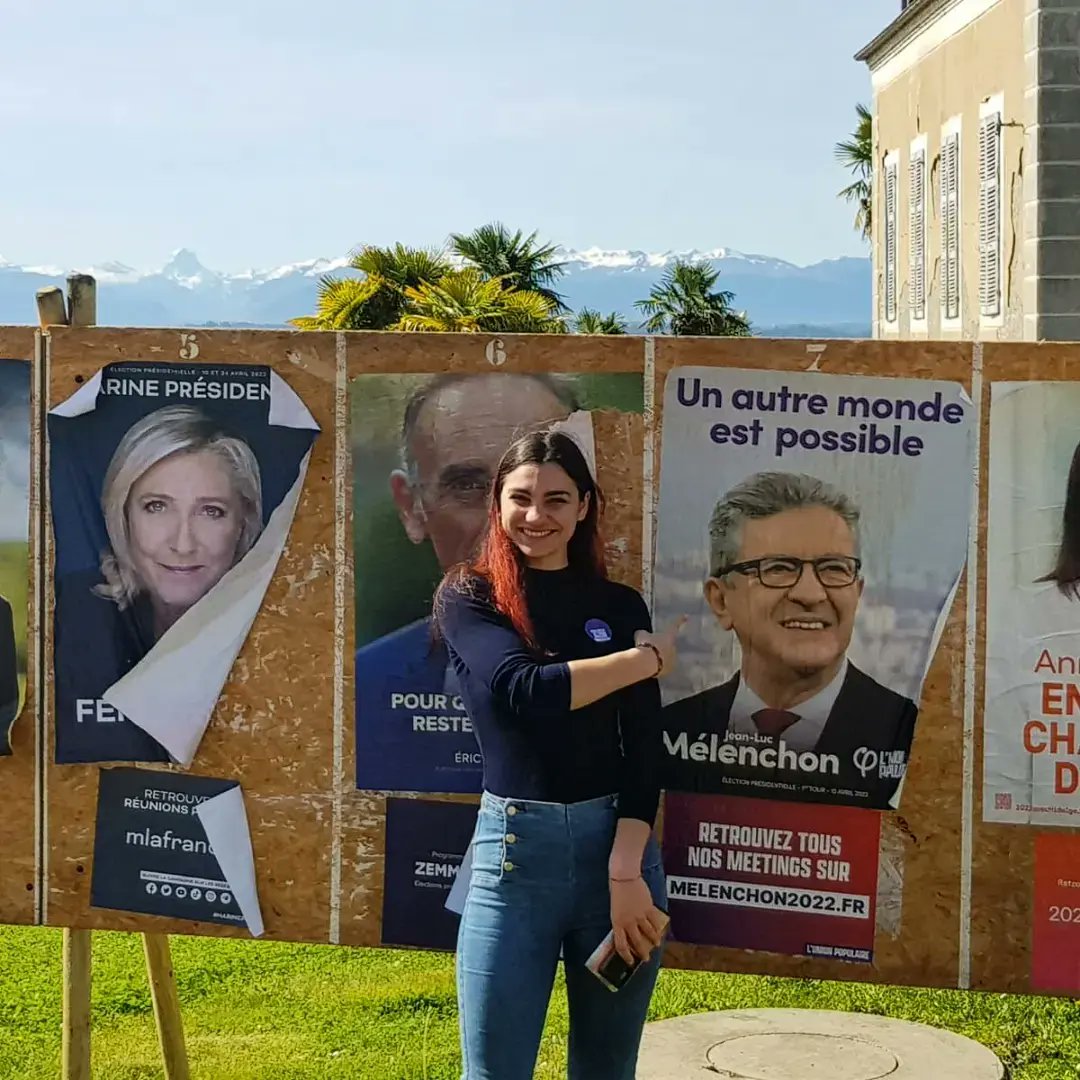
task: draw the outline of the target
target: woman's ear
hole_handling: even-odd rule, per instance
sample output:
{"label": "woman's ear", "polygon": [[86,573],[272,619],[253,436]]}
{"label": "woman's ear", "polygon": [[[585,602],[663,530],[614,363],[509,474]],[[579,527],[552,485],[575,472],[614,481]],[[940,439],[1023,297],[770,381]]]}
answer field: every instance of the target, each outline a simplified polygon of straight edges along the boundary
{"label": "woman's ear", "polygon": [[587,515],[591,502],[591,493],[587,492],[582,499],[577,519],[578,522],[583,521]]}

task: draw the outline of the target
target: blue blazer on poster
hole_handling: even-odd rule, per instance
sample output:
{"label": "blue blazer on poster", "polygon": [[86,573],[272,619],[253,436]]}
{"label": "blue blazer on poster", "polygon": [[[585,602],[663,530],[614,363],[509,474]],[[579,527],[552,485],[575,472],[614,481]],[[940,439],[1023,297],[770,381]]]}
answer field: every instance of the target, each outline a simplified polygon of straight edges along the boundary
{"label": "blue blazer on poster", "polygon": [[481,790],[482,770],[478,746],[463,706],[457,696],[454,675],[449,669],[445,646],[433,639],[430,617],[424,618],[362,646],[355,655],[355,671],[357,788],[369,790],[475,793]]}

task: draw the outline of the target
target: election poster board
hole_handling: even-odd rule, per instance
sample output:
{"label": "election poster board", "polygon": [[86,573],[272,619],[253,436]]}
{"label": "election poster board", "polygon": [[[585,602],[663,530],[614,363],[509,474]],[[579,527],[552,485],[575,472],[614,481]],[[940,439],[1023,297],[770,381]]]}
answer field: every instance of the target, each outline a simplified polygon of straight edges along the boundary
{"label": "election poster board", "polygon": [[459,920],[458,915],[446,906],[476,826],[477,806],[473,804],[444,802],[422,799],[389,798],[386,807],[385,879],[381,926],[382,944],[448,951],[455,950]]}
{"label": "election poster board", "polygon": [[29,360],[0,357],[0,756],[11,755],[11,730],[25,702],[28,666],[29,558],[30,505],[31,367]]}
{"label": "election poster board", "polygon": [[1080,406],[1080,384],[1053,380],[1040,382],[996,381],[990,386],[990,420],[987,531],[986,659],[982,811],[985,822],[1080,828],[1080,450],[1080,432],[1074,419]]}
{"label": "election poster board", "polygon": [[[375,524],[354,500],[356,425],[350,419],[351,382],[359,376],[501,371],[644,376],[642,411],[612,407],[590,410],[598,474],[609,498],[607,538],[612,574],[662,601],[661,563],[649,557],[667,485],[665,388],[672,368],[699,368],[960,384],[979,405],[981,451],[966,492],[981,495],[967,544],[971,558],[947,613],[917,700],[918,718],[897,809],[818,805],[721,792],[675,794],[667,800],[748,801],[759,815],[829,813],[880,825],[874,939],[844,940],[823,924],[785,940],[770,927],[754,929],[755,948],[723,943],[724,911],[713,911],[699,941],[671,940],[667,966],[924,986],[968,985],[994,991],[1071,993],[1062,910],[1072,908],[1068,852],[1044,858],[1042,836],[1073,837],[1069,827],[982,821],[983,731],[991,385],[995,380],[1080,382],[1080,348],[968,343],[578,338],[572,335],[505,336],[55,328],[43,337],[45,368],[34,381],[44,392],[32,415],[31,539],[39,527],[41,588],[31,587],[30,633],[44,660],[38,676],[30,649],[27,707],[13,730],[13,754],[0,759],[2,870],[0,874],[0,919],[79,927],[252,937],[247,925],[91,905],[101,762],[56,763],[53,706],[53,533],[47,488],[36,501],[34,475],[44,479],[45,417],[113,362],[267,366],[291,386],[319,427],[292,526],[255,618],[236,655],[190,765],[150,763],[145,771],[208,778],[241,791],[266,939],[381,945],[387,885],[387,800],[383,789],[356,789],[354,663],[364,594],[354,593],[354,533]],[[852,883],[824,882],[823,892],[873,898],[869,868],[847,857],[863,841],[841,824],[818,822],[814,832],[841,837],[841,855],[820,856],[830,862],[851,862]],[[383,562],[385,589],[425,547],[409,540],[391,496],[387,516],[398,530],[399,548]],[[738,859],[759,879],[736,884],[790,891],[807,883],[761,880],[766,856],[791,854],[754,842]],[[690,664],[703,662],[703,638],[692,618],[681,638],[681,658]],[[704,512],[718,457],[690,475]],[[439,800],[448,819],[474,796],[459,792]],[[795,831],[802,823],[782,818],[767,827]],[[872,584],[869,575],[855,622],[857,631]],[[932,539],[940,523],[928,514],[921,528]],[[710,875],[687,859],[682,877]],[[34,349],[30,347],[3,348],[0,355],[29,356]],[[698,578],[686,594],[698,602],[704,582]],[[714,813],[696,823],[732,824]],[[888,676],[867,672],[888,688]]]}
{"label": "election poster board", "polygon": [[241,788],[237,782],[187,774],[127,768],[101,769],[100,776],[90,901],[93,907],[233,925],[245,925],[254,938],[263,935],[263,921],[258,899],[251,842]]}
{"label": "election poster board", "polygon": [[265,365],[201,365],[125,360],[105,367],[49,412],[51,513],[55,538],[55,659],[56,760],[61,763],[104,761],[173,761],[190,765],[228,674],[258,610],[288,536],[318,426],[298,396],[281,376]]}
{"label": "election poster board", "polygon": [[680,675],[664,681],[665,781],[669,789],[885,809],[899,806],[924,683],[965,564],[971,498],[972,402],[960,382],[825,373],[683,366],[668,371],[665,384],[654,613],[658,625],[688,613]]}
{"label": "election poster board", "polygon": [[[520,425],[522,404],[544,387],[534,379],[485,379],[491,374],[553,376],[572,396],[557,408],[572,436],[587,441],[591,429],[597,479],[606,496],[604,535],[609,576],[641,590],[650,534],[644,515],[649,482],[641,454],[646,437],[644,346],[641,338],[555,335],[391,334],[341,334],[338,358],[344,357],[347,375],[338,385],[349,464],[348,486],[340,493],[348,509],[347,547],[351,576],[346,583],[344,698],[349,714],[365,691],[364,648],[428,616],[443,557],[454,550],[454,530],[438,529],[440,557],[425,529],[417,529],[410,498],[395,502],[394,495],[412,495],[415,486],[395,483],[406,472],[401,438],[410,396],[430,385],[434,374],[471,376],[483,381],[459,383],[459,390],[472,393],[467,402],[459,396],[460,417],[482,415]],[[432,779],[433,752],[426,752],[403,774],[399,740],[391,729],[387,761],[378,760],[371,743],[388,732],[368,731],[352,717],[344,743],[340,883],[340,942],[358,946],[382,944],[381,922],[387,878],[385,819],[389,788],[355,786],[408,783],[412,792],[426,785],[441,795],[441,804],[467,803],[474,815],[480,763],[474,760],[468,790],[442,794],[444,780]],[[453,487],[490,464],[496,446],[477,454],[475,438],[472,453],[461,459],[454,441],[438,443],[446,452],[426,457],[426,465],[441,465]],[[423,736],[435,742],[466,738],[464,732]],[[426,468],[415,489],[430,495],[430,471]],[[470,515],[464,534],[475,535],[475,515]],[[466,752],[476,754],[475,737],[469,732]],[[495,417],[496,388],[506,396]],[[423,709],[420,716],[447,714]]]}
{"label": "election poster board", "polygon": [[669,794],[665,801],[662,844],[674,940],[683,942],[871,964],[875,944],[880,814],[849,807],[810,806],[725,796]]}
{"label": "election poster board", "polygon": [[514,439],[538,427],[558,425],[578,440],[590,462],[596,458],[591,411],[641,412],[642,380],[640,373],[602,375],[501,370],[412,374],[361,374],[350,382],[350,414],[353,454],[356,734],[356,786],[361,789],[426,792],[477,793],[480,789],[482,759],[443,644],[433,635],[431,617],[432,594],[441,574],[474,553],[487,520],[489,489],[500,457]]}
{"label": "election poster board", "polygon": [[39,502],[34,466],[37,429],[34,356],[38,345],[31,327],[0,327],[0,594],[4,631],[0,635],[4,712],[0,717],[0,846],[0,923],[30,923],[35,920],[39,893],[36,841],[36,779],[38,763],[39,672],[35,648],[37,607],[35,601],[41,574],[35,551]]}
{"label": "election poster board", "polygon": [[[348,734],[344,709],[335,710],[335,654],[344,668],[345,641],[335,639],[335,600],[349,567],[335,556],[334,531],[347,529],[334,493],[346,485],[347,458],[334,454],[338,421],[335,393],[338,352],[333,335],[284,332],[52,328],[46,338],[42,419],[113,365],[145,365],[224,384],[226,377],[212,374],[241,366],[254,374],[235,382],[263,401],[218,402],[226,423],[237,410],[252,422],[238,434],[250,442],[263,479],[263,537],[271,529],[275,503],[282,508],[305,460],[307,468],[281,550],[257,571],[264,576],[251,622],[217,643],[221,655],[185,669],[179,695],[211,700],[211,713],[189,763],[148,763],[153,791],[175,773],[228,785],[227,801],[242,795],[264,937],[275,940],[331,941],[333,867],[341,861],[336,761],[342,769]],[[92,904],[101,761],[57,763],[55,723],[42,725],[42,884],[40,922],[53,925],[251,938],[247,921],[206,921],[203,907],[153,914]],[[59,503],[49,502],[43,532],[45,566],[60,573],[94,568],[76,527],[66,533],[63,519],[52,525]],[[129,417],[113,431],[113,447],[140,416],[151,414],[161,402],[156,396],[117,395],[69,422],[89,425],[99,409],[119,409]],[[49,578],[42,621],[45,672],[43,713],[51,718],[55,699],[53,632],[58,592]],[[276,380],[287,386],[318,429],[278,424]],[[102,437],[86,458],[107,469],[109,452]],[[152,825],[154,833],[176,828],[165,819]],[[161,853],[149,845],[136,850],[155,856]],[[193,616],[213,591],[188,611]],[[227,571],[217,588],[233,580]]]}

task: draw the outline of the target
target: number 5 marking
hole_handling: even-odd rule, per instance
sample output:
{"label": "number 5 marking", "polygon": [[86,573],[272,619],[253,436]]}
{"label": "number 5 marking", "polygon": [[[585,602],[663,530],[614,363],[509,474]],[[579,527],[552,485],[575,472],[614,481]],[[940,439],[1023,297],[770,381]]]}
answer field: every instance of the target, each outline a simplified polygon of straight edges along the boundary
{"label": "number 5 marking", "polygon": [[195,333],[180,333],[180,342],[179,357],[183,360],[194,360],[199,356],[200,352]]}

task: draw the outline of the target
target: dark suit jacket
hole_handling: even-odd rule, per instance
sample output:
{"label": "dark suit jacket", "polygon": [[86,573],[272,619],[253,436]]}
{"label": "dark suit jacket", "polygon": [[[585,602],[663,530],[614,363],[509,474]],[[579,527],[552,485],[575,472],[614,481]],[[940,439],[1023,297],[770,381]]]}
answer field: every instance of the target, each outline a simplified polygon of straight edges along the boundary
{"label": "dark suit jacket", "polygon": [[17,673],[17,659],[12,610],[9,603],[0,596],[0,755],[10,755],[9,730],[18,713],[19,705],[19,691]]}
{"label": "dark suit jacket", "polygon": [[[910,750],[918,709],[914,702],[876,682],[849,662],[847,675],[813,752],[818,755],[833,755],[839,761],[837,773],[806,773],[796,769],[695,760],[688,752],[684,758],[681,746],[703,741],[711,744],[713,734],[723,743],[740,678],[738,674],[725,683],[671,704],[661,712],[665,746],[664,785],[668,790],[765,797],[785,800],[865,806],[886,809],[900,782]],[[735,741],[735,748],[747,744]]]}
{"label": "dark suit jacket", "polygon": [[122,613],[112,601],[94,594],[93,587],[102,580],[96,572],[82,572],[57,579],[54,623],[55,759],[57,763],[113,761],[169,761],[168,752],[147,733],[130,721],[111,719],[111,711],[100,721],[92,705],[84,705],[82,714],[77,702],[95,702],[117,681],[139,663],[154,644],[150,605],[141,599]]}

